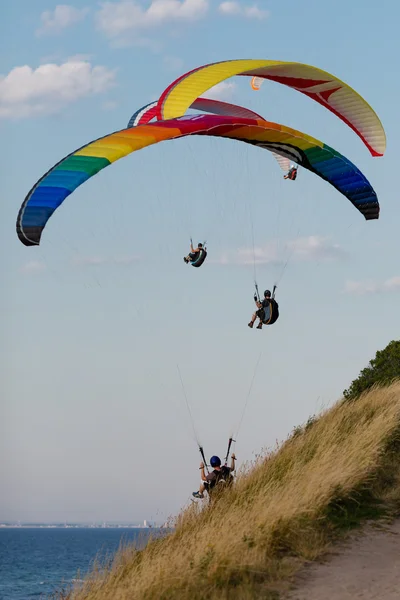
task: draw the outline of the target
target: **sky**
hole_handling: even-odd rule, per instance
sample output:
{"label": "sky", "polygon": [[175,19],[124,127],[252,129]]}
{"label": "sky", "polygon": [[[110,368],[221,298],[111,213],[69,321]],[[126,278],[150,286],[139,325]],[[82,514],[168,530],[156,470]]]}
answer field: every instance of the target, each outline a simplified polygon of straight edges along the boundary
{"label": "sky", "polygon": [[[308,2],[173,0],[76,1],[62,6],[50,0],[14,0],[0,18],[1,299],[0,521],[162,521],[185,506],[199,481],[197,440],[208,455],[224,456],[229,436],[235,433],[239,467],[285,438],[295,426],[332,404],[375,354],[400,334],[400,212],[396,176],[398,168],[392,142],[400,137],[397,27],[400,9],[390,3],[368,0]],[[288,125],[326,142],[352,160],[372,183],[381,204],[380,220],[367,222],[334,188],[303,169],[294,183],[286,181],[270,153],[229,140],[194,138],[159,144],[113,164],[78,189],[52,217],[37,248],[21,245],[14,230],[17,211],[32,185],[60,159],[89,141],[125,127],[134,110],[153,100],[179,75],[205,63],[236,58],[259,58],[305,62],[332,73],[356,89],[377,112],[387,133],[386,156],[374,159],[356,135],[330,112],[287,87],[266,81],[259,92],[252,91],[246,78],[232,79],[210,91],[210,96],[249,107],[269,120]],[[260,331],[246,327],[253,310],[254,257],[260,291],[278,282],[277,298],[281,317],[274,326]],[[209,258],[200,270],[183,264],[191,235],[196,242],[207,240]]]}

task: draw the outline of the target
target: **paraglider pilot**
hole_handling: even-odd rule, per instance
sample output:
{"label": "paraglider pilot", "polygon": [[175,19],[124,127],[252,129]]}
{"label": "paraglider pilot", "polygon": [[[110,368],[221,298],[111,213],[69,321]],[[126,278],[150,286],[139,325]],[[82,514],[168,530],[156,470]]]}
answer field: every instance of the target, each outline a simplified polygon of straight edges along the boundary
{"label": "paraglider pilot", "polygon": [[190,246],[191,252],[183,259],[187,264],[196,262],[199,257],[200,257],[200,254],[203,250],[203,254],[204,252],[203,244],[199,242],[197,248],[193,248],[193,244],[191,239]]}
{"label": "paraglider pilot", "polygon": [[248,325],[252,329],[257,316],[259,319],[259,324],[257,325],[257,329],[262,329],[263,324],[267,325],[272,324],[276,321],[279,316],[279,312],[278,305],[274,298],[274,293],[271,298],[271,294],[270,290],[265,290],[264,294],[264,298],[261,302],[255,294],[254,296],[254,301],[256,305],[258,310],[252,315],[252,318]]}
{"label": "paraglider pilot", "polygon": [[201,478],[202,482],[198,491],[191,493],[196,498],[204,498],[204,491],[208,491],[209,496],[212,489],[218,484],[228,484],[233,481],[231,473],[235,470],[235,465],[236,457],[234,453],[231,454],[231,467],[221,466],[221,459],[217,456],[212,456],[209,463],[214,470],[206,475],[204,462],[200,462]]}
{"label": "paraglider pilot", "polygon": [[284,175],[284,179],[286,179],[295,180],[297,176],[297,169],[299,169],[295,166],[293,164],[286,175]]}

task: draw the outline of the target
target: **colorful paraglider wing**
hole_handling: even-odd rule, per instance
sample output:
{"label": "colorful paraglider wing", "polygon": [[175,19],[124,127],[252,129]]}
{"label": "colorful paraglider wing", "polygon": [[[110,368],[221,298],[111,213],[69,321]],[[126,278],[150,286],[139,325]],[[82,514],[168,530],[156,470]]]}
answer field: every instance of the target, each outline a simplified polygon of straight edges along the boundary
{"label": "colorful paraglider wing", "polygon": [[151,124],[119,131],[105,136],[86,145],[64,158],[42,177],[29,192],[19,212],[17,222],[17,231],[19,239],[27,246],[39,244],[43,230],[48,220],[54,212],[76,188],[103,169],[119,159],[137,150],[166,139],[182,136],[180,129],[172,126],[167,128],[158,124]]}
{"label": "colorful paraglider wing", "polygon": [[149,123],[152,119],[156,117],[158,101],[154,101],[144,106],[133,114],[128,123],[127,128],[136,127],[136,126]]}
{"label": "colorful paraglider wing", "polygon": [[158,103],[157,116],[158,120],[175,118],[184,115],[187,109],[195,100],[207,90],[232,76],[239,75],[268,79],[288,86],[308,96],[319,103],[332,112],[354,130],[368,148],[373,156],[380,156],[384,154],[386,146],[386,136],[379,118],[366,101],[354,90],[342,81],[330,74],[315,67],[299,63],[277,61],[244,59],[215,63],[203,66],[183,75],[169,86],[160,97]]}
{"label": "colorful paraglider wing", "polygon": [[[380,207],[376,194],[369,182],[354,164],[338,152],[327,145],[307,135],[282,125],[264,122],[256,127],[252,126],[230,132],[225,132],[224,137],[239,140],[266,149],[285,157],[309,170],[324,179],[349,199],[352,204],[363,214],[366,220],[378,219]],[[217,135],[214,130],[210,135]]]}
{"label": "colorful paraglider wing", "polygon": [[259,119],[264,120],[263,117],[253,111],[241,106],[225,102],[213,99],[199,97],[195,100],[190,107],[192,109],[210,113],[217,115],[236,117],[247,119]]}
{"label": "colorful paraglider wing", "polygon": [[262,84],[263,84],[264,80],[264,78],[253,76],[250,83],[252,89],[255,91],[259,91]]}
{"label": "colorful paraglider wing", "polygon": [[[237,105],[208,98],[197,98],[191,105],[189,109],[199,110],[203,112],[207,112],[212,114],[251,119],[258,119],[263,120],[263,117],[253,111]],[[143,107],[134,113],[128,123],[128,128],[143,124],[149,123],[156,115],[157,102],[153,102]]]}
{"label": "colorful paraglider wing", "polygon": [[207,115],[195,115],[163,122],[152,123],[118,131],[87,144],[60,161],[35,184],[25,199],[18,214],[16,227],[18,236],[21,242],[28,246],[39,244],[44,227],[53,213],[75,189],[101,170],[121,158],[135,151],[164,140],[169,140],[190,135],[206,135],[238,140],[266,149],[286,157],[315,173],[327,181],[348,198],[367,219],[377,219],[379,215],[379,204],[375,193],[368,181],[354,165],[339,153],[311,137],[286,127],[266,121]]}
{"label": "colorful paraglider wing", "polygon": [[[194,109],[213,114],[243,118],[257,119],[264,120],[262,116],[246,108],[233,104],[212,99],[204,98],[197,98],[189,108]],[[146,105],[134,113],[128,123],[128,128],[143,124],[147,124],[155,117],[157,102],[153,102]],[[282,170],[286,172],[290,169],[291,164],[288,159],[275,153],[272,153]]]}

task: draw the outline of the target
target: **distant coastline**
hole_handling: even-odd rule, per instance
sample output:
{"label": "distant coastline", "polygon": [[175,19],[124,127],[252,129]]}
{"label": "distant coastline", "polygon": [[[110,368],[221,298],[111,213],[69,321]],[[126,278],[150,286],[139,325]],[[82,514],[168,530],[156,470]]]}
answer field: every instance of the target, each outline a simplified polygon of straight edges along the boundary
{"label": "distant coastline", "polygon": [[167,526],[146,522],[142,524],[98,523],[18,523],[4,522],[0,524],[0,529],[58,529],[133,529],[157,529],[164,528]]}

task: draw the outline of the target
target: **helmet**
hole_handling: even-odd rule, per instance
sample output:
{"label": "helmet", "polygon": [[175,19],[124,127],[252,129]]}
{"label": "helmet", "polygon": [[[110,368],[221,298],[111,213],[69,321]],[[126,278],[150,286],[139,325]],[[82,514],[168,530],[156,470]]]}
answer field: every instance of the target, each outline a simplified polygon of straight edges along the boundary
{"label": "helmet", "polygon": [[212,467],[216,467],[221,465],[221,461],[219,457],[217,456],[212,456],[210,460],[210,463]]}
{"label": "helmet", "polygon": [[264,293],[264,297],[270,297],[271,295],[271,291],[269,290],[265,290]]}
{"label": "helmet", "polygon": [[203,245],[200,241],[198,244],[199,249],[200,248],[204,247],[203,246]]}

